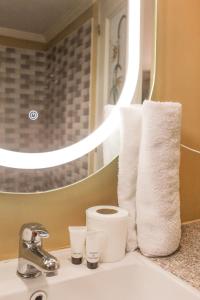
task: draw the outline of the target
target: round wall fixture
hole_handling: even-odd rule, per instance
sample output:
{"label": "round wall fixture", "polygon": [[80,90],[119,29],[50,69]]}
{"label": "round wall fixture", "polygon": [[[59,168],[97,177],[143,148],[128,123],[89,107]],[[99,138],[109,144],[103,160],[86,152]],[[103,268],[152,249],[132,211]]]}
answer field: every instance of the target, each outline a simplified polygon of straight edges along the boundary
{"label": "round wall fixture", "polygon": [[39,115],[37,111],[35,110],[31,110],[28,115],[29,119],[35,121],[33,120],[37,120]]}

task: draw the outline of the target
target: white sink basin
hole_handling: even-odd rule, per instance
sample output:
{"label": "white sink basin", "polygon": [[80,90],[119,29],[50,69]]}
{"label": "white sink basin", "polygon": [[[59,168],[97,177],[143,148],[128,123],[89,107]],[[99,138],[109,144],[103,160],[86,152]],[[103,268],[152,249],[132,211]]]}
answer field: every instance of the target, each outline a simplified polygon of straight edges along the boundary
{"label": "white sink basin", "polygon": [[[53,255],[57,256],[61,263],[61,267],[57,276],[51,277],[40,277],[36,279],[21,279],[16,274],[17,260],[4,261],[0,262],[0,300],[25,300],[30,299],[31,295],[38,290],[46,293],[48,300],[196,300],[200,300],[200,292],[183,281],[168,273],[144,257],[137,253],[130,253],[121,261],[117,263],[103,264],[96,270],[89,270],[85,265],[77,266],[72,265],[69,260],[69,250],[55,251]],[[44,300],[41,297],[35,300]]]}

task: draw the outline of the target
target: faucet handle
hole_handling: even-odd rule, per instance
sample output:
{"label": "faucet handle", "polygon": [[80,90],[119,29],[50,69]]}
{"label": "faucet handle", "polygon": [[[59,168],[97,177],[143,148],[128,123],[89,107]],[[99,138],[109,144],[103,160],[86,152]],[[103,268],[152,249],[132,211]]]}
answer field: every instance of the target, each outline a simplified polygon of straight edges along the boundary
{"label": "faucet handle", "polygon": [[49,235],[48,231],[42,224],[38,223],[27,223],[21,226],[20,233],[21,239],[25,242],[38,244],[39,242],[41,245],[41,238],[45,238],[49,237]]}

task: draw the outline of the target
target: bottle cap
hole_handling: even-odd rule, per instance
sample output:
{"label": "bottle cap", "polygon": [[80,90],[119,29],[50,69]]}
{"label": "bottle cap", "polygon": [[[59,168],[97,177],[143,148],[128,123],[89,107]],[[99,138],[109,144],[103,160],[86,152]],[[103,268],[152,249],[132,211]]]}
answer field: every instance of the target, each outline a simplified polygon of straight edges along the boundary
{"label": "bottle cap", "polygon": [[71,257],[71,260],[72,264],[78,265],[82,263],[82,257],[79,258]]}
{"label": "bottle cap", "polygon": [[96,269],[98,266],[98,262],[92,263],[93,262],[88,262],[87,260],[87,267],[90,269]]}

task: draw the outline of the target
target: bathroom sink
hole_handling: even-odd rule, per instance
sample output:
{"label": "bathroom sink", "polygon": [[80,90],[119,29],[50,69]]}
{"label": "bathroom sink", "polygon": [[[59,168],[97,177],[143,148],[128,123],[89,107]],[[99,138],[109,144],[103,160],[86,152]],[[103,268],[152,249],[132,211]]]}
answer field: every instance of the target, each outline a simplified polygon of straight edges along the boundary
{"label": "bathroom sink", "polygon": [[[42,276],[35,279],[25,279],[19,278],[16,274],[17,260],[4,261],[0,262],[0,300],[24,300],[31,299],[31,295],[37,292],[39,293],[32,297],[33,300],[88,300],[168,300],[196,300],[200,300],[200,292],[175,276],[165,271],[149,260],[136,252],[130,253],[120,262],[114,263],[101,264],[99,268],[95,270],[89,270],[84,264],[79,266],[72,265],[69,259],[69,250],[53,251],[53,255],[57,256],[61,263],[61,267],[57,276],[49,277]],[[47,298],[43,297],[46,293]]]}

